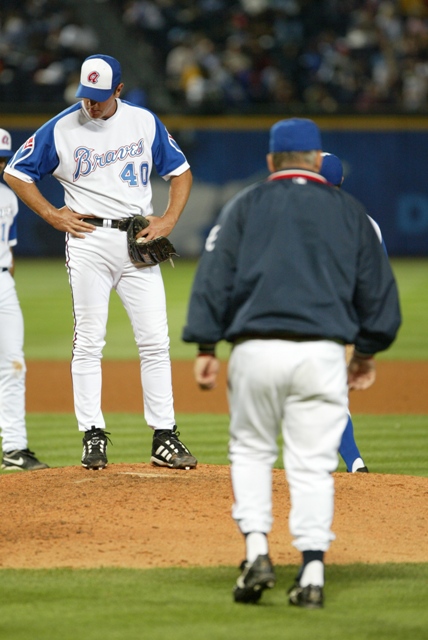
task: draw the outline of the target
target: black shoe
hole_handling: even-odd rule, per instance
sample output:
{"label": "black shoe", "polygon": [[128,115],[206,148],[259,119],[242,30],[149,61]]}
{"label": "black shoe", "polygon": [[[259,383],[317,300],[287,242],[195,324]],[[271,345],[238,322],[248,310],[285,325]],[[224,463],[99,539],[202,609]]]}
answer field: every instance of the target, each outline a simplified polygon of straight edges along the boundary
{"label": "black shoe", "polygon": [[242,562],[240,568],[242,572],[237,581],[233,589],[233,595],[235,602],[242,603],[257,603],[261,597],[263,590],[273,588],[275,584],[276,579],[273,567],[270,559],[268,555],[259,555],[253,563],[250,563],[246,560]]}
{"label": "black shoe", "polygon": [[368,466],[364,466],[359,468],[355,471],[357,472],[368,473],[369,471],[367,467]]}
{"label": "black shoe", "polygon": [[86,431],[82,441],[83,442],[82,465],[84,467],[91,470],[97,470],[105,468],[108,463],[106,452],[107,448],[107,443],[112,441],[106,436],[111,435],[103,429],[92,426],[90,430]]}
{"label": "black shoe", "polygon": [[161,466],[165,466],[177,469],[191,469],[197,467],[197,460],[186,447],[178,438],[180,434],[177,430],[176,424],[172,430],[164,429],[155,431],[153,435],[153,440],[151,457],[151,461],[154,465]]}
{"label": "black shoe", "polygon": [[29,470],[27,471],[39,470],[49,468],[47,464],[38,460],[33,452],[28,449],[22,450],[15,450],[7,452],[3,452],[3,456],[2,460],[1,469],[6,470]]}
{"label": "black shoe", "polygon": [[289,602],[290,604],[308,609],[317,609],[323,607],[324,599],[323,590],[322,586],[310,585],[302,588],[297,581],[290,589],[288,592]]}

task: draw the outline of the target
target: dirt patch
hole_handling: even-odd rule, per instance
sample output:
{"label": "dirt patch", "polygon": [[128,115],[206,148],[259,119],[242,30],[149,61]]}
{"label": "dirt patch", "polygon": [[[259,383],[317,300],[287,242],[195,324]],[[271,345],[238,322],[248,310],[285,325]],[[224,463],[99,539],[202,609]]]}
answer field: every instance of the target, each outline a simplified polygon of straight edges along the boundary
{"label": "dirt patch", "polygon": [[[190,472],[156,468],[146,464],[111,464],[101,472],[90,472],[76,466],[28,473],[3,474],[0,480],[0,500],[6,517],[1,522],[0,567],[91,567],[110,566],[131,567],[237,565],[243,557],[243,540],[231,517],[232,493],[228,467],[202,464]],[[428,562],[427,478],[373,474],[335,473],[336,492],[334,530],[337,537],[328,554],[328,563]],[[428,398],[420,391],[428,377],[428,364],[421,362],[379,362],[377,382],[372,389],[351,396],[351,410],[356,413],[428,413]],[[27,380],[27,412],[73,412],[69,364],[60,362],[29,362]],[[142,400],[138,362],[103,362],[103,411],[142,412]],[[226,364],[222,368],[218,389],[212,392],[198,391],[193,380],[191,362],[173,362],[175,407],[177,412],[227,413],[226,394]],[[274,470],[274,524],[270,539],[272,559],[278,564],[300,564],[300,555],[292,546],[288,529],[289,495],[283,471]]]}
{"label": "dirt patch", "polygon": [[[0,496],[3,512],[9,514],[1,523],[2,543],[0,553],[0,566],[4,568],[91,567],[109,566],[143,568],[173,566],[211,566],[240,564],[244,551],[243,539],[231,518],[232,493],[228,466],[201,465],[195,471],[182,471],[156,468],[146,464],[113,464],[102,471],[90,472],[77,466],[1,477]],[[428,524],[426,514],[428,479],[375,474],[356,474],[336,473],[335,477],[336,501],[334,528],[337,538],[328,554],[328,563],[428,562]],[[276,564],[300,564],[300,554],[292,547],[288,527],[289,500],[287,486],[283,471],[274,469],[274,524],[270,539],[271,555]]]}
{"label": "dirt patch", "polygon": [[[428,395],[420,392],[428,382],[428,362],[421,361],[405,362],[378,361],[377,366],[377,379],[372,388],[362,392],[353,391],[350,396],[350,408],[353,413],[388,414],[428,414]],[[29,362],[27,364],[27,412],[73,412],[71,377],[69,363],[53,361]],[[193,361],[174,361],[172,366],[175,406],[176,412],[191,413],[228,413],[226,393],[226,363],[222,363],[217,388],[211,391],[200,391],[193,380]],[[133,413],[142,411],[142,395],[138,361],[103,361],[103,410],[107,412],[121,411]]]}

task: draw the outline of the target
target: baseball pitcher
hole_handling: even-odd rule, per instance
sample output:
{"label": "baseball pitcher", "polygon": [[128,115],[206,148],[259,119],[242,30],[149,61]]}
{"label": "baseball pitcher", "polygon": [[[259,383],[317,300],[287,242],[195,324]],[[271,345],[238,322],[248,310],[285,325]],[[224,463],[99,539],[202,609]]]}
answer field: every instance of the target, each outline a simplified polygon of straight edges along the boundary
{"label": "baseball pitcher", "polygon": [[[151,457],[152,464],[181,469],[196,468],[197,460],[179,439],[174,413],[165,294],[159,263],[175,255],[175,249],[167,238],[177,222],[188,200],[192,182],[190,167],[181,149],[157,116],[148,110],[119,99],[123,87],[120,63],[110,56],[98,54],[86,59],[82,64],[80,82],[76,95],[80,101],[51,119],[24,143],[6,167],[5,178],[10,186],[29,207],[55,228],[66,233],[66,262],[72,294],[74,325],[72,360],[71,366],[75,409],[79,429],[83,434],[82,466],[95,471],[106,467],[108,435],[101,407],[101,360],[105,339],[110,292],[116,290],[131,321],[140,360],[146,422],[154,430]],[[168,205],[161,216],[153,216],[150,176],[153,168],[170,184]],[[47,174],[53,175],[64,188],[65,205],[58,209],[45,199],[36,185]]]}

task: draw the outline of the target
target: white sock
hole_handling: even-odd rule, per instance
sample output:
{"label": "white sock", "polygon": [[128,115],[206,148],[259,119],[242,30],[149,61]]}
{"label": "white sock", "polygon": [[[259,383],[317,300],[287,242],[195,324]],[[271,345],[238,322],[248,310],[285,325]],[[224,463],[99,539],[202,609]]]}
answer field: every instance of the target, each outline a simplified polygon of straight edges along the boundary
{"label": "white sock", "polygon": [[251,532],[246,537],[246,557],[247,561],[251,563],[254,562],[259,555],[268,555],[268,546],[267,537],[264,533],[256,532]]}
{"label": "white sock", "polygon": [[301,577],[299,581],[301,587],[305,587],[309,585],[320,586],[324,586],[324,564],[319,560],[313,560],[306,565],[304,569]]}
{"label": "white sock", "polygon": [[355,459],[352,465],[352,471],[353,473],[357,471],[359,469],[365,466],[363,461],[361,457]]}

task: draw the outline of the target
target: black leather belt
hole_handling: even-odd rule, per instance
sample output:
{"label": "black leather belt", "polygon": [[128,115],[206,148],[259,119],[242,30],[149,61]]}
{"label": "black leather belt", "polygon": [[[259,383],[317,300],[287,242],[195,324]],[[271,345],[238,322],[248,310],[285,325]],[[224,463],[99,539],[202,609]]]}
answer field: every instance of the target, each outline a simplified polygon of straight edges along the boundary
{"label": "black leather belt", "polygon": [[88,223],[98,227],[111,228],[117,229],[122,222],[128,218],[117,219],[111,220],[113,219],[91,218],[81,218],[86,223]]}
{"label": "black leather belt", "polygon": [[233,343],[235,345],[251,340],[285,340],[297,342],[317,341],[328,340],[344,345],[344,341],[337,339],[320,336],[300,334],[296,334],[287,332],[279,332],[275,334],[263,335],[257,335],[257,334],[241,336],[235,339]]}

